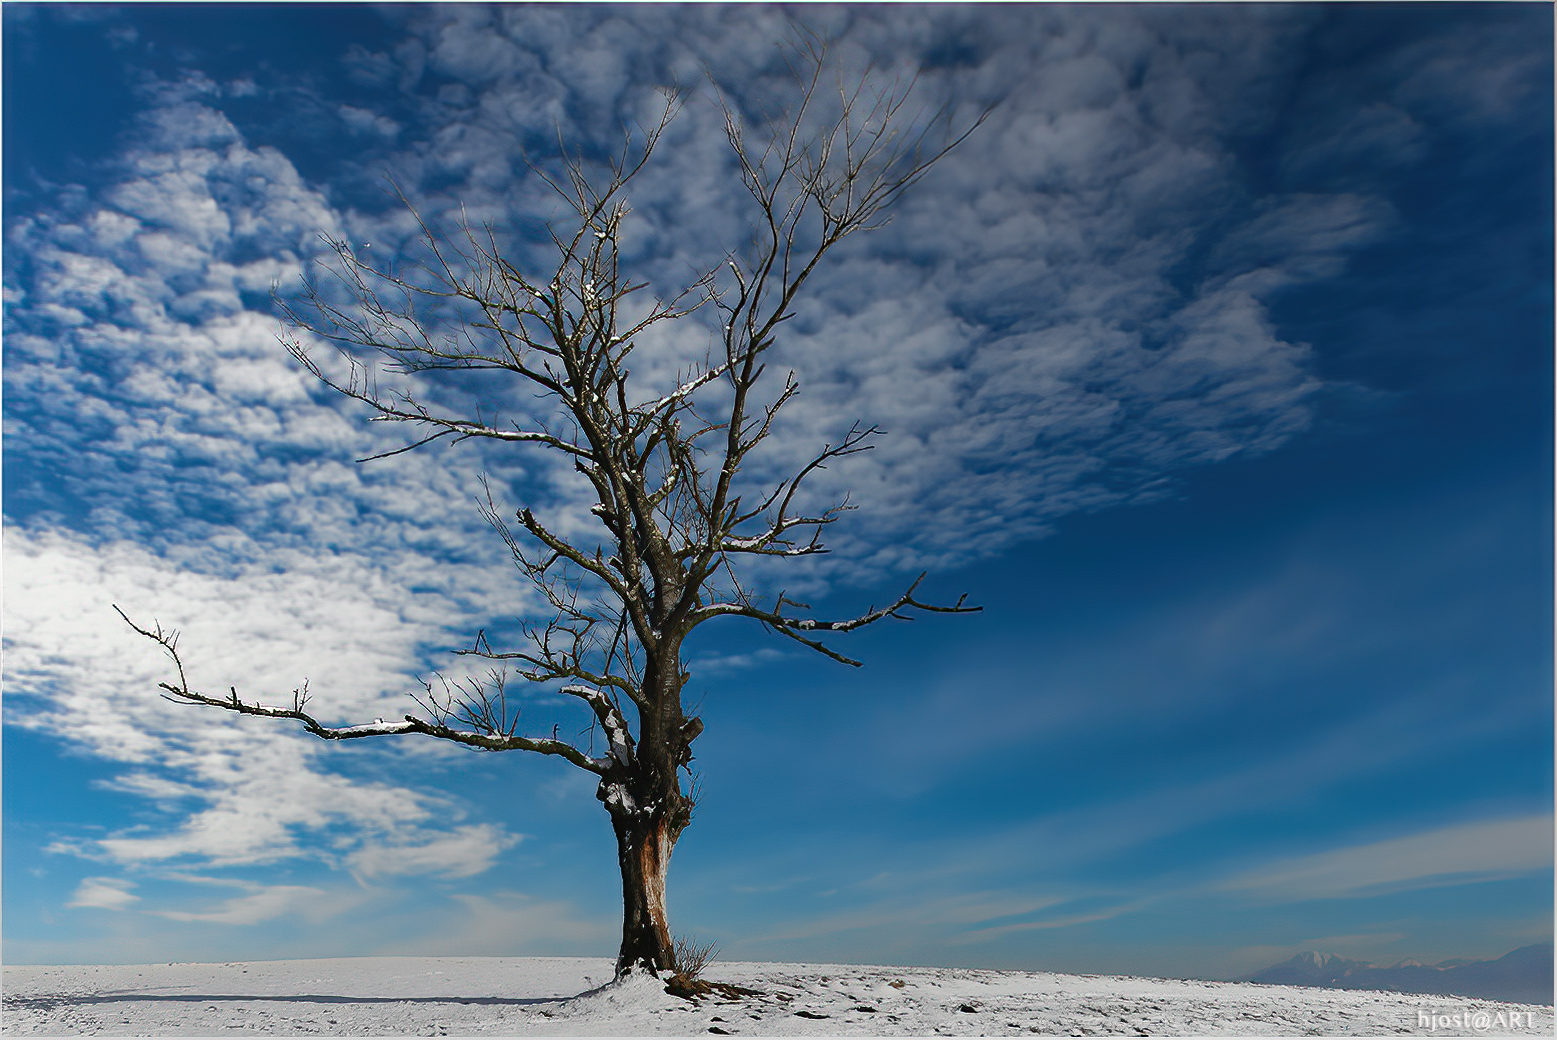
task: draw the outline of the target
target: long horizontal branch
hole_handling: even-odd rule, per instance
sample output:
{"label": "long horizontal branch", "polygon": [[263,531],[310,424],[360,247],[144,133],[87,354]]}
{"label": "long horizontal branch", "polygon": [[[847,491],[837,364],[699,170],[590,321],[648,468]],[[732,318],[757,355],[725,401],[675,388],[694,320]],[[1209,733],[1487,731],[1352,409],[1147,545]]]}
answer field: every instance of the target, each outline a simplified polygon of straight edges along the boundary
{"label": "long horizontal branch", "polygon": [[909,609],[938,613],[972,613],[981,611],[982,607],[963,606],[967,595],[960,596],[953,606],[944,606],[922,602],[914,597],[914,593],[927,574],[921,573],[898,599],[883,608],[873,608],[858,617],[841,621],[827,621],[789,616],[782,613],[784,605],[802,606],[780,595],[773,610],[765,610],[747,602],[720,602],[707,605],[696,611],[694,624],[713,617],[725,615],[746,617],[758,620],[783,635],[844,664],[859,667],[862,662],[844,656],[807,634],[825,632],[850,632],[890,617],[900,620],[913,620],[913,616],[902,612]]}
{"label": "long horizontal branch", "polygon": [[592,758],[571,744],[555,739],[535,739],[512,735],[496,736],[455,729],[406,715],[399,723],[380,720],[367,724],[343,727],[327,727],[302,709],[303,695],[296,692],[292,709],[242,701],[233,687],[228,697],[214,697],[189,689],[182,662],[177,650],[177,632],[165,632],[158,624],[151,630],[141,628],[116,606],[115,610],[132,629],[158,644],[173,660],[179,675],[178,684],[164,682],[157,684],[174,702],[204,705],[246,715],[297,720],[310,733],[322,739],[339,740],[418,733],[489,751],[520,750],[561,757],[580,768],[603,776],[611,764],[609,760]]}

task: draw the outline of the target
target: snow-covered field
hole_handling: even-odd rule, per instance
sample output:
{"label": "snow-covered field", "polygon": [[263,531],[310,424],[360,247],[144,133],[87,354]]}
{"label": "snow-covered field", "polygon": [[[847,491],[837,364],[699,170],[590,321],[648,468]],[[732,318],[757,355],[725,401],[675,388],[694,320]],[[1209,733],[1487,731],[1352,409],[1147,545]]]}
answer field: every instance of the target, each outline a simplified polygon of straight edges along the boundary
{"label": "snow-covered field", "polygon": [[17,1035],[220,1035],[239,1033],[302,1035],[834,1035],[1019,1035],[1023,1034],[1230,1035],[1553,1035],[1553,1008],[1456,998],[1194,981],[951,969],[717,962],[706,977],[760,991],[758,996],[693,1002],[667,995],[658,980],[639,976],[611,986],[609,960],[576,958],[360,958],[212,964],[4,967],[2,1032]]}

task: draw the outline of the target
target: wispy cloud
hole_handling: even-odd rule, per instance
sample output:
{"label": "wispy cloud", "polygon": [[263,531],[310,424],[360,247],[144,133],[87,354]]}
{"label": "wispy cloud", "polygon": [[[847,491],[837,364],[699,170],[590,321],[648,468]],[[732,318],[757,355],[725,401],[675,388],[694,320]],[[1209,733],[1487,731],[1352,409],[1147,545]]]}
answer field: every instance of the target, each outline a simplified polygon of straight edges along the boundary
{"label": "wispy cloud", "polygon": [[[311,921],[320,921],[348,910],[363,898],[329,892],[313,887],[292,885],[264,885],[239,882],[230,882],[245,890],[245,894],[232,897],[211,908],[202,910],[150,910],[146,912],[174,921],[246,926],[254,925],[288,915],[300,915]],[[210,881],[210,879],[184,879],[196,881]],[[215,881],[221,885],[229,882]]]}
{"label": "wispy cloud", "polygon": [[899,892],[877,904],[825,913],[801,915],[769,933],[741,937],[738,941],[743,945],[794,941],[836,936],[858,931],[934,933],[955,942],[977,941],[992,930],[976,926],[992,918],[1034,914],[1067,900],[1065,896],[1040,896],[1018,891],[978,891],[953,894],[938,893],[928,897],[905,897]]}
{"label": "wispy cloud", "polygon": [[139,901],[140,897],[129,890],[136,886],[132,882],[109,877],[90,877],[82,881],[66,906],[76,908],[94,908],[114,910],[123,910]]}
{"label": "wispy cloud", "polygon": [[1553,819],[1547,814],[1465,823],[1398,838],[1277,861],[1224,881],[1219,887],[1260,899],[1285,901],[1360,896],[1448,884],[1472,883],[1550,870],[1553,860]]}
{"label": "wispy cloud", "polygon": [[982,926],[963,931],[952,941],[960,945],[988,942],[1016,933],[1067,928],[1109,920],[1139,910],[1155,901],[1151,897],[1130,899],[1112,899],[1104,906],[1080,911],[1074,910],[1049,914],[1037,919]]}
{"label": "wispy cloud", "polygon": [[471,877],[490,869],[498,853],[521,840],[490,824],[460,826],[451,833],[441,834],[415,844],[371,845],[359,849],[346,860],[353,871],[363,876],[436,874],[448,878]]}
{"label": "wispy cloud", "polygon": [[574,954],[596,956],[609,955],[619,934],[619,922],[603,907],[591,913],[566,901],[537,899],[522,893],[501,890],[481,895],[463,894],[453,896],[456,906],[441,913],[435,929],[416,939],[388,944],[379,951],[385,954],[414,953],[418,955],[497,956]]}
{"label": "wispy cloud", "polygon": [[[1234,894],[1239,898],[1269,904],[1328,899],[1354,899],[1434,887],[1471,884],[1550,872],[1552,861],[1552,818],[1544,815],[1459,824],[1383,841],[1272,861],[1237,875],[1199,879],[1173,875],[1117,886],[1043,880],[1050,872],[1033,863],[1035,878],[1015,882],[997,863],[1031,861],[1001,841],[969,841],[969,862],[955,872],[957,885],[947,886],[947,869],[932,866],[899,872],[887,879],[850,885],[847,904],[800,914],[776,930],[738,940],[743,944],[780,943],[820,939],[835,940],[857,930],[874,930],[879,941],[914,945],[991,946],[1020,934],[1076,928],[1169,907],[1203,904],[1208,895]],[[1305,940],[1293,947],[1260,947],[1233,955],[1239,966],[1261,967],[1301,948],[1375,948],[1401,937],[1397,934],[1371,933],[1367,935]]]}

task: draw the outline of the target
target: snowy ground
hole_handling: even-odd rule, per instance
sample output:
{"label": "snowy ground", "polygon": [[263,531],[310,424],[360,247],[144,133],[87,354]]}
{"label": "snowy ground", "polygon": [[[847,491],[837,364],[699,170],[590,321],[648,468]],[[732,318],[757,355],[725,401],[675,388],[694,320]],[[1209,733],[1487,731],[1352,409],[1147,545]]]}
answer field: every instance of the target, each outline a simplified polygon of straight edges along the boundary
{"label": "snowy ground", "polygon": [[223,1035],[237,1033],[300,1035],[769,1035],[1019,1035],[1032,1034],[1185,1035],[1553,1035],[1553,1008],[1454,998],[1227,983],[974,970],[719,962],[706,973],[709,979],[761,990],[761,996],[693,1002],[667,995],[655,979],[642,976],[611,986],[608,960],[574,958],[362,958],[238,963],[4,968],[2,1032],[9,1035]]}

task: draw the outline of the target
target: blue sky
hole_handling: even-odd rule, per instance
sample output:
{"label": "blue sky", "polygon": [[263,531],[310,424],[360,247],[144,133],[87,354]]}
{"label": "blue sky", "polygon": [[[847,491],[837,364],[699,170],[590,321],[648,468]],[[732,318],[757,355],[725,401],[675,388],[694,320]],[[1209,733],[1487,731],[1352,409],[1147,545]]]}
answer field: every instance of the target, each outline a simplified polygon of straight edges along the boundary
{"label": "blue sky", "polygon": [[[791,12],[836,37],[841,59],[897,76],[922,65],[921,91],[969,112],[1004,97],[986,125],[903,201],[891,226],[840,249],[774,355],[804,387],[774,440],[776,466],[860,418],[889,431],[879,449],[825,475],[860,507],[835,529],[833,557],[783,579],[833,613],[883,600],[923,567],[935,596],[968,595],[984,613],[868,629],[843,648],[867,664],[851,670],[734,625],[701,633],[692,657],[704,796],[670,871],[671,922],[739,959],[834,960],[1231,977],[1315,948],[1375,961],[1494,956],[1552,936],[1552,13],[1547,4],[802,7]],[[605,148],[668,81],[689,87],[689,103],[635,197],[636,263],[656,287],[739,242],[744,221],[701,70],[754,97],[770,89],[786,11],[763,6],[6,6],[5,11],[5,446],[4,959],[17,964],[388,954],[614,954],[619,900],[611,836],[588,776],[550,759],[469,753],[413,739],[326,745],[290,728],[172,705],[154,695],[164,664],[109,609],[181,628],[196,687],[277,696],[308,677],[320,715],[353,722],[402,713],[419,676],[457,667],[445,651],[535,606],[472,502],[484,471],[506,502],[578,520],[577,490],[543,458],[462,447],[355,464],[399,442],[311,384],[278,346],[270,285],[294,286],[325,232],[395,255],[411,235],[386,173],[435,221],[459,212],[532,234],[550,203],[521,163],[557,137]],[[534,733],[577,721],[543,691],[525,709]]]}

